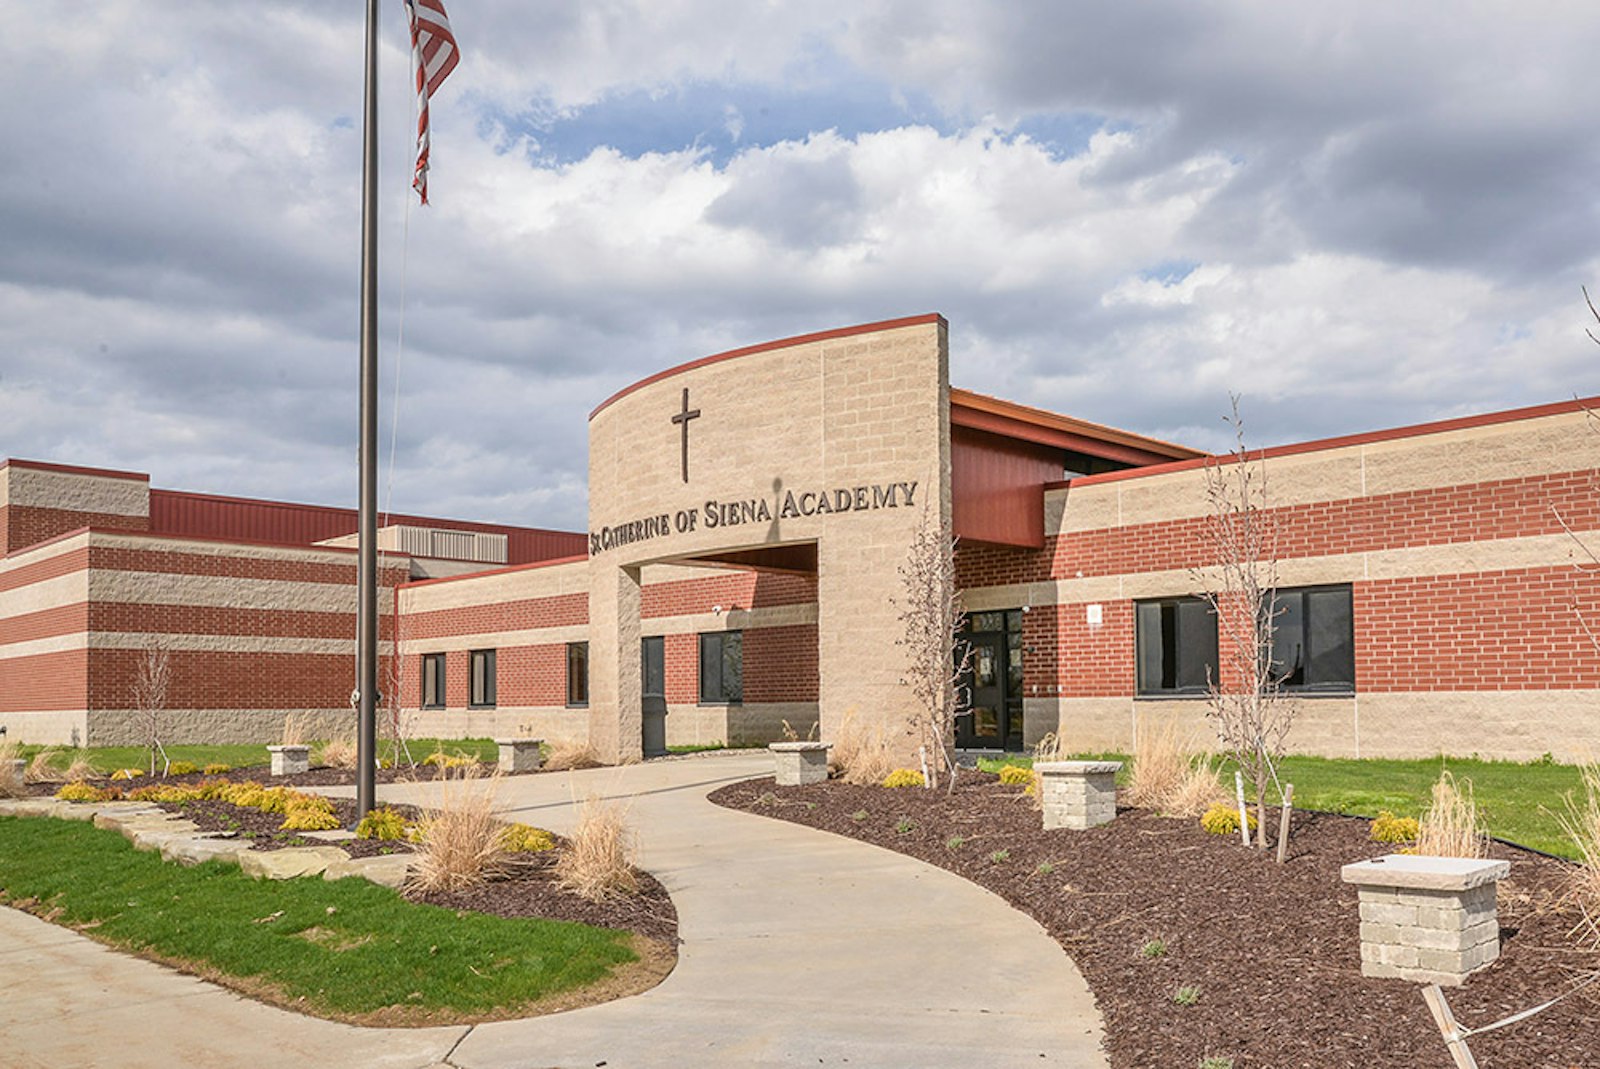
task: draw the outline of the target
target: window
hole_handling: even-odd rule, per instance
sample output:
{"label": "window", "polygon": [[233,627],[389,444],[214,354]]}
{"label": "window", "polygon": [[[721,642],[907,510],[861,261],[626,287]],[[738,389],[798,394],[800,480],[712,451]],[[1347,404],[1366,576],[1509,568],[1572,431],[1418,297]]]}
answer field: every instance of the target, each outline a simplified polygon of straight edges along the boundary
{"label": "window", "polygon": [[421,707],[427,709],[439,709],[445,707],[445,655],[441,653],[426,654],[421,657]]}
{"label": "window", "polygon": [[1354,689],[1354,657],[1352,591],[1349,585],[1276,591],[1271,604],[1271,675],[1283,690],[1297,692],[1351,693]]}
{"label": "window", "polygon": [[589,698],[588,655],[588,642],[575,642],[567,644],[567,706],[587,706]]}
{"label": "window", "polygon": [[742,686],[742,632],[732,631],[700,634],[700,702],[706,704],[741,704],[743,699]]}
{"label": "window", "polygon": [[478,650],[470,652],[470,692],[469,703],[471,707],[494,707],[496,703],[496,650]]}
{"label": "window", "polygon": [[1206,693],[1218,673],[1218,639],[1215,612],[1207,601],[1197,596],[1136,602],[1136,688],[1139,695],[1188,694]]}

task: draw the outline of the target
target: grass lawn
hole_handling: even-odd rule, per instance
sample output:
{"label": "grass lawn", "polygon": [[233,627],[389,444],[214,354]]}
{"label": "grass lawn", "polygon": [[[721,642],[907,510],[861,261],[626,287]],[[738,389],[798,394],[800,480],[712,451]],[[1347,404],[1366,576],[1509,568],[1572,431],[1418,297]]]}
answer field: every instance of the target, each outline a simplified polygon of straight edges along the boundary
{"label": "grass lawn", "polygon": [[614,968],[637,960],[627,934],[566,922],[492,917],[407,902],[393,891],[361,879],[258,881],[245,877],[235,865],[214,862],[191,868],[163,862],[157,853],[135,851],[123,835],[71,820],[0,818],[0,892],[14,904],[31,900],[30,911],[120,948],[127,948],[318,1016],[396,1024],[504,1015],[550,996],[605,980]]}
{"label": "grass lawn", "polygon": [[[1459,782],[1470,779],[1481,815],[1491,835],[1567,858],[1577,858],[1576,848],[1561,829],[1557,815],[1565,811],[1564,797],[1569,791],[1582,798],[1581,772],[1577,766],[1538,762],[1520,763],[1439,757],[1413,760],[1339,759],[1293,756],[1284,759],[1280,775],[1295,786],[1295,806],[1372,817],[1384,809],[1401,816],[1420,816],[1431,802],[1431,788],[1443,768],[1448,768]],[[1026,757],[980,760],[980,767],[994,772],[1003,764],[1032,764]],[[1081,754],[1077,758],[1120,760],[1125,764],[1118,783],[1126,779],[1129,757],[1119,754]],[[1224,765],[1223,776],[1231,791],[1232,765]]]}
{"label": "grass lawn", "polygon": [[[193,745],[176,744],[164,748],[171,761],[189,761],[202,768],[209,764],[222,763],[236,769],[269,765],[269,756],[265,744],[239,744]],[[112,746],[57,750],[51,764],[63,769],[76,757],[84,756],[104,775],[122,768],[149,769],[149,750],[138,746]],[[439,748],[450,754],[466,754],[491,763],[497,759],[498,747],[492,739],[408,739],[410,756],[418,762]],[[395,747],[391,740],[380,740],[379,757],[393,760]],[[35,745],[20,746],[19,756],[28,759],[47,747]]]}

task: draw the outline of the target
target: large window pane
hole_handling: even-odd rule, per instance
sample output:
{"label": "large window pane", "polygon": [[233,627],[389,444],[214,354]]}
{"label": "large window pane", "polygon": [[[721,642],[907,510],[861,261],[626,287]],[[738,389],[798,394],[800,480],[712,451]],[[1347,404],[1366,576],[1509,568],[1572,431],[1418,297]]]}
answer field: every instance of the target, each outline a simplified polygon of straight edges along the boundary
{"label": "large window pane", "polygon": [[710,704],[742,704],[742,633],[735,631],[704,634],[700,635],[700,701]]}
{"label": "large window pane", "polygon": [[567,705],[579,706],[588,704],[588,642],[574,642],[567,645]]}
{"label": "large window pane", "polygon": [[1217,674],[1217,632],[1215,616],[1209,604],[1202,598],[1176,598],[1137,603],[1135,607],[1136,633],[1136,687],[1139,694],[1204,693]]}
{"label": "large window pane", "polygon": [[1275,681],[1286,691],[1351,692],[1354,688],[1354,659],[1352,593],[1350,586],[1337,586],[1278,591],[1275,596],[1275,613],[1270,621],[1273,631],[1271,644],[1272,674]]}

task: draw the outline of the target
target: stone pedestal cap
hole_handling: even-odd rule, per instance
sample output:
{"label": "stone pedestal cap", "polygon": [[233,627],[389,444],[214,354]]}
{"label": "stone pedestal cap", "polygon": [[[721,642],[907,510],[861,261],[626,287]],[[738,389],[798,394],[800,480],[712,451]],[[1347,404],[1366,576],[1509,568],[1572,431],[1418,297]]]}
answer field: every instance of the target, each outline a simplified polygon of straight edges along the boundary
{"label": "stone pedestal cap", "polygon": [[794,742],[779,742],[769,744],[768,749],[776,753],[804,753],[824,751],[831,747],[831,743],[815,741],[798,741]]}
{"label": "stone pedestal cap", "polygon": [[270,753],[282,753],[292,755],[296,753],[309,753],[310,747],[308,744],[287,744],[283,745],[269,745],[266,747]]}
{"label": "stone pedestal cap", "polygon": [[493,740],[497,746],[502,747],[516,746],[520,747],[537,746],[543,744],[543,739],[538,737],[517,737],[515,738],[497,738]]}
{"label": "stone pedestal cap", "polygon": [[1122,769],[1122,761],[1099,761],[1075,760],[1071,761],[1035,762],[1033,766],[1034,771],[1042,775],[1086,775],[1116,773]]}
{"label": "stone pedestal cap", "polygon": [[1510,872],[1510,863],[1505,861],[1392,854],[1384,857],[1342,866],[1341,875],[1344,882],[1361,885],[1445,891],[1464,891],[1505,878]]}

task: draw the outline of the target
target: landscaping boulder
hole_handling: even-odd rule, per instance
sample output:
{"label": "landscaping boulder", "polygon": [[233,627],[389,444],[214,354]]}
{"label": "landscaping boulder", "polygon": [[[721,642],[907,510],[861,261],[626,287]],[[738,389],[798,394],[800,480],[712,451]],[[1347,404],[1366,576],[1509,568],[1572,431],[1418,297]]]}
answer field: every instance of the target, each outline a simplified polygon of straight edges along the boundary
{"label": "landscaping boulder", "polygon": [[348,860],[348,854],[336,847],[305,847],[266,851],[250,851],[239,856],[240,865],[243,872],[255,878],[276,879],[289,879],[323,874],[332,864]]}

